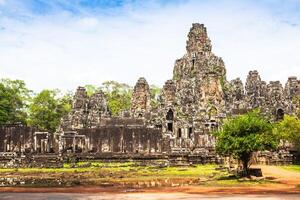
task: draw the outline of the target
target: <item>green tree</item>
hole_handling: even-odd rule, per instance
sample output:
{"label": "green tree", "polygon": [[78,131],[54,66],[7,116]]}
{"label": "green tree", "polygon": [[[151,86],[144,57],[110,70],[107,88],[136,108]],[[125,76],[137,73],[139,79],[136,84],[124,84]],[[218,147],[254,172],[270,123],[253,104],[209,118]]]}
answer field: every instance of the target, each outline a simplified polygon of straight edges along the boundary
{"label": "green tree", "polygon": [[54,132],[56,130],[60,123],[61,118],[68,114],[71,108],[71,103],[70,105],[71,100],[70,95],[65,95],[62,97],[58,98],[59,91],[55,90],[43,90],[33,98],[33,100],[30,106],[29,107],[29,123],[30,125],[38,127],[39,130],[46,131]]}
{"label": "green tree", "polygon": [[87,95],[90,97],[91,96],[96,92],[97,88],[96,86],[92,85],[86,85],[84,86],[87,92]]}
{"label": "green tree", "polygon": [[282,135],[283,139],[288,141],[292,143],[299,151],[300,149],[300,121],[298,118],[287,115],[285,115],[283,120],[278,123],[276,127],[276,131],[281,135]]}
{"label": "green tree", "polygon": [[150,86],[151,102],[151,107],[153,108],[157,108],[159,105],[159,96],[161,93],[161,88],[158,87],[154,85],[152,85]]}
{"label": "green tree", "polygon": [[12,96],[13,92],[7,88],[1,83],[0,84],[0,124],[5,124],[10,122],[14,120],[12,119],[13,113],[13,108],[10,103],[12,98],[13,98]]}
{"label": "green tree", "polygon": [[1,79],[0,84],[1,84],[0,89],[0,124],[16,123],[20,122],[24,124],[26,124],[27,112],[28,105],[31,97],[30,96],[31,92],[26,86],[24,82],[25,81],[19,80]]}
{"label": "green tree", "polygon": [[253,153],[257,151],[269,150],[274,149],[278,146],[279,141],[279,137],[272,131],[272,125],[268,121],[261,117],[259,111],[253,111],[246,114],[225,120],[220,130],[219,130],[214,133],[217,139],[216,142],[216,148],[217,152],[221,155],[227,155],[232,156],[242,162],[243,169],[247,175],[250,164],[250,160]]}
{"label": "green tree", "polygon": [[118,116],[121,110],[129,110],[131,106],[132,89],[129,85],[122,83],[121,83],[114,81],[107,81],[103,83],[101,88],[105,94],[107,98],[108,104],[112,114],[112,116]]}

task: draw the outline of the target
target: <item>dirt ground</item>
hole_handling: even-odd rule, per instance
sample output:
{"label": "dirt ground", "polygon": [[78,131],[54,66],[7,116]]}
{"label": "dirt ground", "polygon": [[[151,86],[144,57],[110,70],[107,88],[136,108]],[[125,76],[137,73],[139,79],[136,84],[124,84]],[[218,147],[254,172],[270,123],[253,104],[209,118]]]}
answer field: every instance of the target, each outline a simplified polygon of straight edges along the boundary
{"label": "dirt ground", "polygon": [[202,200],[206,199],[211,200],[258,200],[298,200],[300,197],[300,195],[296,194],[261,194],[257,195],[249,194],[246,195],[242,194],[231,195],[213,194],[197,194],[175,193],[127,193],[113,194],[109,193],[97,194],[93,193],[89,194],[81,194],[59,193],[36,193],[32,194],[26,193],[0,193],[0,199],[7,200],[19,200],[17,199],[26,200],[183,200]]}
{"label": "dirt ground", "polygon": [[135,193],[173,193],[196,194],[203,194],[222,195],[241,194],[245,195],[264,194],[295,194],[300,195],[300,173],[286,170],[279,167],[271,166],[252,166],[255,167],[260,167],[262,170],[264,176],[270,179],[274,180],[278,182],[277,184],[268,184],[248,186],[230,187],[199,186],[192,186],[170,187],[155,188],[137,189],[115,188],[108,187],[84,186],[77,187],[47,188],[39,188],[17,187],[0,187],[0,193],[9,193],[13,192],[22,193],[83,193],[87,194],[104,193],[112,193],[116,194]]}

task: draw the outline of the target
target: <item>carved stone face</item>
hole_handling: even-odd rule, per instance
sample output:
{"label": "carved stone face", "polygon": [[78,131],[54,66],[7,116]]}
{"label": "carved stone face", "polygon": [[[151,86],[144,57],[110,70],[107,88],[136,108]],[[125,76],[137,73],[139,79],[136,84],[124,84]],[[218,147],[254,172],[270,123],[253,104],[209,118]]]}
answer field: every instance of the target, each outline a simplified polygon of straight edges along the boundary
{"label": "carved stone face", "polygon": [[202,86],[201,85],[201,90],[203,91],[205,99],[209,100],[214,99],[216,99],[218,101],[222,99],[222,90],[220,85],[220,81],[215,77],[209,77],[207,81],[206,80]]}

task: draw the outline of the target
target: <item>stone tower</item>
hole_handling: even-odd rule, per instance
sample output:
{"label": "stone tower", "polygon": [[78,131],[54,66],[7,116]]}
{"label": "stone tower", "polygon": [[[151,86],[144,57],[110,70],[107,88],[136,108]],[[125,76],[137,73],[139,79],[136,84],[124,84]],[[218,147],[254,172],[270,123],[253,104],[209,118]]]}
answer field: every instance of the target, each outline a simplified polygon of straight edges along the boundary
{"label": "stone tower", "polygon": [[246,98],[247,105],[247,109],[251,109],[260,107],[265,106],[266,88],[266,83],[263,81],[262,81],[258,72],[259,71],[253,70],[255,71],[250,71],[247,77],[245,86]]}
{"label": "stone tower", "polygon": [[227,95],[226,100],[227,111],[230,113],[240,113],[242,110],[245,111],[246,107],[244,100],[245,100],[245,95],[243,83],[240,78],[237,78],[229,82],[229,84],[228,91],[226,91]]}
{"label": "stone tower", "polygon": [[207,35],[207,31],[203,24],[195,23],[194,23],[188,34],[188,39],[186,43],[186,49],[187,53],[193,55],[201,53],[210,52],[211,52],[212,48],[211,42]]}
{"label": "stone tower", "polygon": [[207,34],[207,31],[203,24],[195,23],[192,26],[188,34],[188,39],[186,43],[186,54],[181,58],[176,60],[173,72],[173,79],[165,83],[162,93],[162,112],[163,122],[162,126],[164,135],[171,141],[172,151],[191,149],[195,143],[205,146],[209,146],[213,145],[213,139],[206,134],[212,128],[216,128],[220,119],[224,117],[225,109],[224,87],[227,83],[226,78],[226,72],[223,60],[212,53],[212,47],[211,42]]}
{"label": "stone tower", "polygon": [[[226,82],[226,72],[223,60],[219,57],[216,56],[211,52],[212,48],[210,40],[208,37],[206,29],[203,24],[193,24],[188,35],[187,45],[186,47],[187,53],[180,59],[176,60],[173,75],[173,80],[176,85],[176,104],[178,105],[180,112],[184,115],[188,115],[195,119],[196,118],[203,118],[218,117],[219,114],[225,111],[224,88]],[[204,116],[206,112],[208,115]]]}
{"label": "stone tower", "polygon": [[63,118],[62,126],[63,128],[67,130],[67,129],[71,130],[78,129],[86,127],[87,123],[87,106],[89,101],[87,93],[85,88],[83,87],[78,87],[73,98],[72,107],[71,111],[68,116],[64,119]]}
{"label": "stone tower", "polygon": [[164,107],[168,107],[173,106],[175,102],[176,86],[173,80],[167,80],[164,85],[162,91],[161,99],[163,108]]}
{"label": "stone tower", "polygon": [[140,78],[139,78],[134,88],[132,97],[132,101],[131,110],[132,116],[137,118],[144,117],[146,113],[149,113],[151,108],[151,100],[150,89],[148,84],[144,77]]}
{"label": "stone tower", "polygon": [[108,107],[108,106],[104,93],[100,90],[98,90],[90,97],[88,105],[88,117],[87,115],[88,122],[88,126],[92,128],[100,126],[101,124],[102,119],[111,117],[110,116],[110,113]]}
{"label": "stone tower", "polygon": [[102,125],[102,119],[109,118],[110,114],[107,103],[106,98],[103,92],[99,90],[90,97],[88,97],[86,89],[83,87],[78,87],[73,98],[72,108],[70,112],[67,117],[63,120],[61,125],[64,130],[73,130],[85,128],[94,128],[98,127]]}
{"label": "stone tower", "polygon": [[284,95],[287,101],[288,101],[286,111],[286,113],[291,114],[295,114],[295,111],[299,109],[300,109],[298,104],[296,102],[296,97],[300,98],[300,80],[296,79],[298,78],[294,76],[290,77],[289,76],[288,80],[285,85],[284,91]]}

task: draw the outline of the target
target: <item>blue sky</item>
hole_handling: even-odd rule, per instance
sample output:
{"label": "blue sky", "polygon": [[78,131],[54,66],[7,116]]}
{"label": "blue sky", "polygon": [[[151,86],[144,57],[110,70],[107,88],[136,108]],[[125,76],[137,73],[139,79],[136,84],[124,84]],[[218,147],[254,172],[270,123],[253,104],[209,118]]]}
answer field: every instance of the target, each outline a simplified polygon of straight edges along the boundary
{"label": "blue sky", "polygon": [[288,76],[300,76],[300,1],[294,0],[237,1],[223,0],[193,0],[143,1],[75,0],[0,0],[0,78],[12,78],[25,80],[29,87],[38,91],[44,88],[58,88],[66,90],[73,90],[80,85],[90,84],[99,85],[106,80],[115,80],[133,85],[139,77],[144,76],[149,83],[162,86],[164,82],[172,77],[173,66],[176,59],[184,55],[186,38],[191,24],[197,22],[206,24],[213,46],[213,52],[218,56],[222,57],[225,62],[228,81],[239,76],[244,81],[249,70],[257,69],[265,81],[280,80],[284,85]]}

